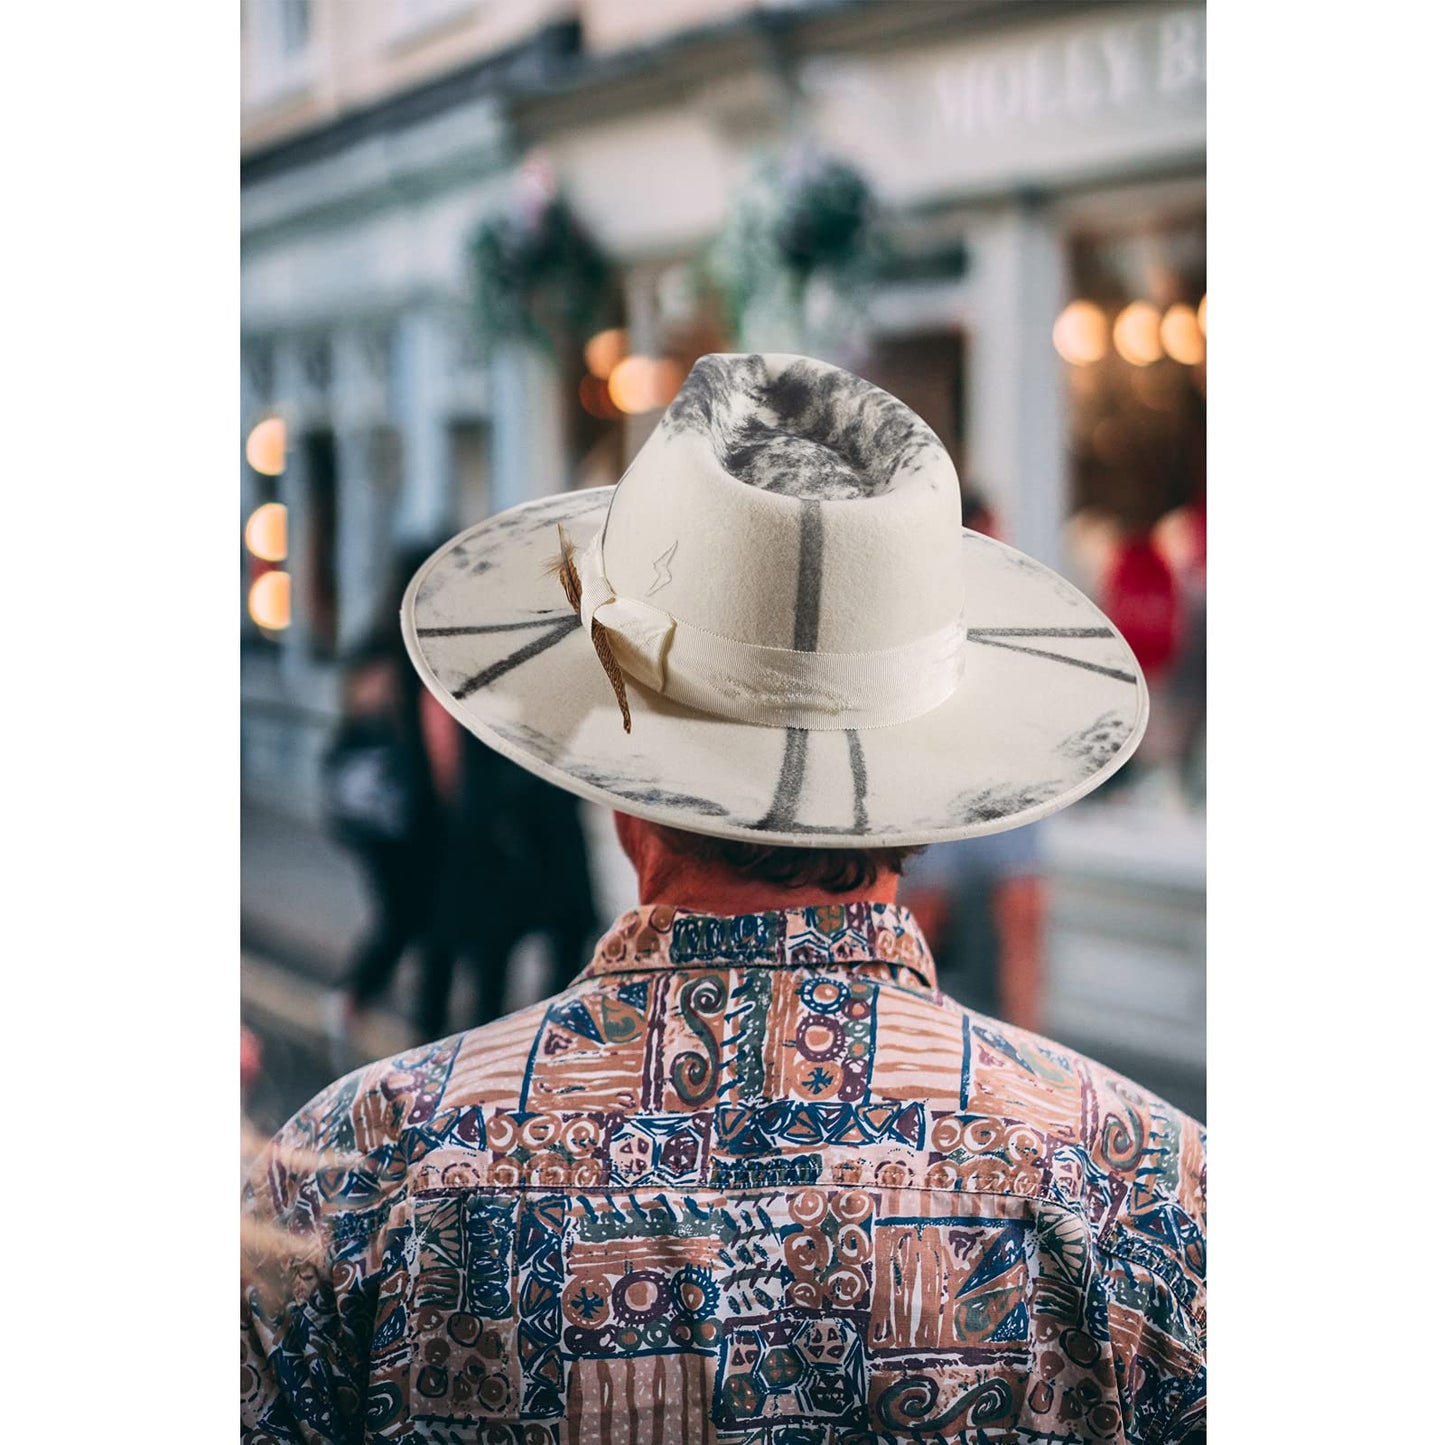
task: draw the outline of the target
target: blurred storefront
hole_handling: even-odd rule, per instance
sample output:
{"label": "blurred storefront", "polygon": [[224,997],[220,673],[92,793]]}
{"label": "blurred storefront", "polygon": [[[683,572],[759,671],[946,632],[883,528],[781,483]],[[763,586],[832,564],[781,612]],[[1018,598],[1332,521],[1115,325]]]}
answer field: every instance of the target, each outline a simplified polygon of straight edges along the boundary
{"label": "blurred storefront", "polygon": [[[615,481],[696,354],[761,345],[821,353],[885,385],[922,413],[953,451],[965,484],[1005,539],[1059,567],[1120,614],[1153,678],[1152,752],[1120,775],[1131,806],[1163,817],[1165,863],[1155,833],[1107,824],[1112,797],[1052,845],[1059,869],[1081,869],[1120,898],[1158,894],[1163,866],[1173,911],[1160,925],[1176,978],[1159,1018],[1202,1013],[1203,573],[1205,346],[1205,14],[1203,4],[962,0],[674,0],[665,6],[610,0],[247,0],[243,7],[241,447],[268,418],[284,425],[284,456],[242,462],[242,525],[267,501],[285,505],[285,556],[267,559],[242,546],[242,594],[267,570],[287,573],[288,616],[242,601],[243,784],[249,797],[308,816],[316,805],[316,760],[335,712],[338,660],[374,621],[394,551],[557,488]],[[766,161],[838,157],[867,182],[886,247],[862,294],[847,294],[845,324],[813,326],[806,303],[771,329],[738,321],[700,278]],[[479,341],[473,241],[483,222],[561,197],[608,263],[594,346]],[[1110,940],[1085,903],[1075,907],[1075,932],[1098,954]]]}

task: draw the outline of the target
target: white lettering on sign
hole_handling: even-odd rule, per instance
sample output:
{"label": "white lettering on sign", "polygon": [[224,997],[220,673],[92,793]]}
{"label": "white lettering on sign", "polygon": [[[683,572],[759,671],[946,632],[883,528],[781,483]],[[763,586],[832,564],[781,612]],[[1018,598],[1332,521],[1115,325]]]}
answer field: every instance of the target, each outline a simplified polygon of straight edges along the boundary
{"label": "white lettering on sign", "polygon": [[1138,79],[1143,57],[1133,28],[1114,27],[1101,33],[1099,45],[1108,79],[1108,92],[1111,103],[1118,105],[1127,104],[1141,87]]}
{"label": "white lettering on sign", "polygon": [[1124,109],[1154,96],[1167,97],[1205,84],[1204,19],[1198,11],[1172,13],[1150,19],[1109,25],[1063,39],[1049,37],[984,56],[945,63],[935,74],[935,92],[944,129],[965,137],[1060,119],[1084,120],[1109,110]]}
{"label": "white lettering on sign", "polygon": [[1168,15],[1161,23],[1160,46],[1159,87],[1162,93],[1169,93],[1205,83],[1205,51],[1202,28],[1196,15]]}

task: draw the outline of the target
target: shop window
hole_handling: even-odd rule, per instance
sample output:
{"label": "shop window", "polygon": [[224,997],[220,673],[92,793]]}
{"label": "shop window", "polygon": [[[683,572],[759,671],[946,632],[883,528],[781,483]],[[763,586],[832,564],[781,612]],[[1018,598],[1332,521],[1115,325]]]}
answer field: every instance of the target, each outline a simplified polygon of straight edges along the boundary
{"label": "shop window", "polygon": [[1200,309],[1205,296],[1204,220],[1202,216],[1120,235],[1075,235],[1070,248],[1072,301],[1055,328],[1055,341],[1067,365],[1071,403],[1072,482],[1074,510],[1094,509],[1131,531],[1149,527],[1176,508],[1202,499],[1204,486],[1205,338]]}
{"label": "shop window", "polygon": [[1204,214],[1197,212],[1153,220],[1116,231],[1083,229],[1070,238],[1070,300],[1055,322],[1054,341],[1067,373],[1072,501],[1068,535],[1071,566],[1130,641],[1150,683],[1156,708],[1138,771],[1172,775],[1189,801],[1202,803],[1203,793],[1207,317]]}

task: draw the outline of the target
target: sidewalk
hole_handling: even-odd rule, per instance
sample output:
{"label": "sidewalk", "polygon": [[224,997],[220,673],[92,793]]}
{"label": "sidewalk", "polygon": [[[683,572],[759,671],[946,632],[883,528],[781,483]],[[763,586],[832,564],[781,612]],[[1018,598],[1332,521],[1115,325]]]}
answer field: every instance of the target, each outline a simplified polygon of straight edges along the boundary
{"label": "sidewalk", "polygon": [[243,803],[241,823],[241,940],[243,949],[268,960],[284,962],[288,969],[315,982],[330,984],[342,978],[351,951],[365,926],[368,906],[360,873],[346,852],[319,833],[290,818]]}

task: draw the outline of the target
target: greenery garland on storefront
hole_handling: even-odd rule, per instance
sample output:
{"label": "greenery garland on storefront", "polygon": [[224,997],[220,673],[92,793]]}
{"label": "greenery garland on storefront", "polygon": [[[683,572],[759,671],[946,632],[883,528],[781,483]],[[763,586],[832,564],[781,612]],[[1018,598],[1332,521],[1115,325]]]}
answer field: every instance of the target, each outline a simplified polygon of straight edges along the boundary
{"label": "greenery garland on storefront", "polygon": [[568,341],[587,334],[604,314],[611,290],[611,268],[591,235],[564,200],[552,194],[488,219],[477,231],[471,245],[476,320],[484,353],[507,341],[530,341],[560,353]]}
{"label": "greenery garland on storefront", "polygon": [[822,349],[862,321],[858,305],[882,258],[876,205],[868,183],[854,167],[835,158],[807,150],[762,166],[738,195],[719,238],[706,259],[706,272],[722,296],[732,333],[745,348],[776,346]]}

